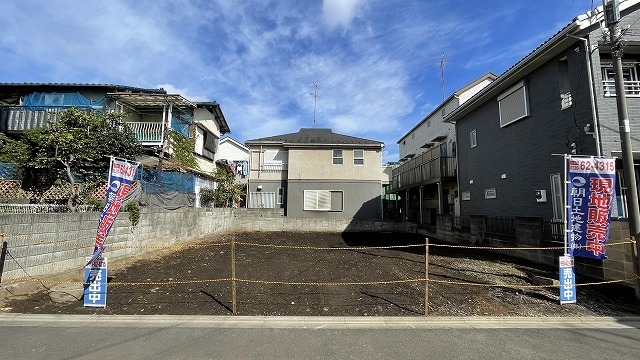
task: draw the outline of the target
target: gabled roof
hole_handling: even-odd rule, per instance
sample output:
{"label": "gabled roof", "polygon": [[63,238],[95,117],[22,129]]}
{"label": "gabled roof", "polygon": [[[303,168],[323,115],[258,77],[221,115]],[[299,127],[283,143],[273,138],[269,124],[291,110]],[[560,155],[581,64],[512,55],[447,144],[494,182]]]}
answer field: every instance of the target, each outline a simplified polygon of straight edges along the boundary
{"label": "gabled roof", "polygon": [[223,134],[231,132],[230,128],[222,111],[219,104],[216,102],[195,102],[197,108],[205,108],[214,115],[219,124],[220,128],[220,132]]}
{"label": "gabled roof", "polygon": [[[599,26],[599,21],[603,16],[603,8],[600,6],[594,10],[578,16],[558,32],[523,58],[502,74],[493,82],[445,117],[445,121],[454,123],[459,120],[485,102],[497,96],[521,80],[528,74],[555,57],[580,40],[575,37],[580,37],[584,31],[592,26]],[[640,0],[620,0],[619,5],[620,13],[640,3]]]}
{"label": "gabled roof", "polygon": [[459,89],[453,93],[445,100],[426,116],[417,124],[410,130],[401,137],[397,142],[399,144],[410,134],[414,131],[424,123],[436,113],[444,106],[454,99],[460,97],[460,95],[483,81],[488,80],[493,81],[498,77],[490,71],[470,83]]}
{"label": "gabled roof", "polygon": [[286,147],[305,146],[309,147],[326,146],[345,145],[353,147],[355,146],[364,147],[376,147],[380,148],[384,147],[384,143],[377,141],[354,137],[341,134],[333,133],[331,129],[305,128],[301,128],[298,132],[248,140],[244,143],[250,147],[253,145],[282,145]]}
{"label": "gabled roof", "polygon": [[245,145],[239,142],[231,137],[228,136],[223,138],[219,141],[219,145],[221,145],[224,143],[228,142],[248,152],[250,151]]}

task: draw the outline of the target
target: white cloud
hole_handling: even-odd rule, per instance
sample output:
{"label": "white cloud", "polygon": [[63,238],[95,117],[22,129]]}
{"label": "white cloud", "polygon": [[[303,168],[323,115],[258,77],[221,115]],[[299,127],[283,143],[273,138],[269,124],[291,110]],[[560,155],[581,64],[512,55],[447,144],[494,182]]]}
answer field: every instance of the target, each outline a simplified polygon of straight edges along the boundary
{"label": "white cloud", "polygon": [[192,90],[187,88],[178,88],[171,84],[160,84],[154,87],[157,88],[161,88],[168,92],[166,94],[178,94],[191,101],[200,102],[213,101],[205,96],[197,95],[191,93]]}
{"label": "white cloud", "polygon": [[356,16],[356,12],[358,9],[361,2],[360,0],[323,0],[323,18],[327,25],[332,29],[340,26],[344,28],[348,27],[351,22]]}

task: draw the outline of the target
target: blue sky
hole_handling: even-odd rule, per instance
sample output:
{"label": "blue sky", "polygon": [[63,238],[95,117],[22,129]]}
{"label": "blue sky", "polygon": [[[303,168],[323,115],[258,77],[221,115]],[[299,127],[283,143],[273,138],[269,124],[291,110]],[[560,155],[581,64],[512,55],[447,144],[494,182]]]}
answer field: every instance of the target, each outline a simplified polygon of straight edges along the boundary
{"label": "blue sky", "polygon": [[3,1],[0,13],[0,82],[46,82],[107,83],[150,88],[162,87],[171,93],[178,93],[193,101],[218,101],[232,130],[231,136],[239,141],[291,132],[314,125],[314,82],[319,87],[316,114],[316,127],[331,128],[336,132],[386,142],[383,162],[398,160],[398,140],[442,101],[440,61],[444,52],[445,97],[489,71],[499,75],[570,22],[576,16],[591,9],[593,0],[438,0],[434,1],[390,0],[316,0],[241,1],[221,0],[127,0],[91,1],[35,0]]}

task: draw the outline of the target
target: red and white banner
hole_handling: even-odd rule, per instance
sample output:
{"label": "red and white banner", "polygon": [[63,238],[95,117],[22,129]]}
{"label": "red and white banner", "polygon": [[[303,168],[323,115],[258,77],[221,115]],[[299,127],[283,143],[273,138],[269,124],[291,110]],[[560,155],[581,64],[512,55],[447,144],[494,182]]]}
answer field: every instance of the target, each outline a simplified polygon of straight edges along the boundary
{"label": "red and white banner", "polygon": [[87,264],[91,263],[101,255],[104,249],[104,244],[112,226],[124,201],[125,197],[129,191],[138,167],[138,163],[132,163],[122,160],[117,160],[112,158],[111,163],[109,181],[109,186],[106,193],[106,201],[99,221],[93,255]]}

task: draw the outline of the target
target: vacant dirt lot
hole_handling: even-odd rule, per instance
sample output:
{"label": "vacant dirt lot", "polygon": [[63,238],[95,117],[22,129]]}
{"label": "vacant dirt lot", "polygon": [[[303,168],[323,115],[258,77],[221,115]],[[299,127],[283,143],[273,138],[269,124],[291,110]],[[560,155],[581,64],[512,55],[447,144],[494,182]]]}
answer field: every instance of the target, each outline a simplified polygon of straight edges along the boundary
{"label": "vacant dirt lot", "polygon": [[[379,316],[422,315],[424,311],[424,281],[377,284],[330,285],[322,284],[281,284],[272,282],[316,283],[349,282],[355,283],[415,279],[424,278],[424,247],[384,249],[314,250],[237,244],[236,249],[236,279],[267,281],[265,282],[237,282],[237,315],[322,315]],[[231,251],[229,245],[219,246],[215,244],[232,241],[266,245],[320,247],[377,247],[397,245],[423,244],[425,238],[411,235],[360,233],[256,233],[219,234],[184,249],[167,249],[146,256],[111,264],[109,271],[110,283],[106,308],[84,308],[81,301],[68,304],[51,303],[46,290],[27,297],[11,299],[1,306],[3,312],[89,314],[162,314],[231,315],[232,294],[230,281],[203,281],[231,278]],[[431,281],[429,288],[429,314],[437,316],[465,315],[524,316],[583,316],[602,315],[613,316],[640,315],[640,307],[631,288],[618,285],[598,285],[578,288],[578,304],[560,306],[556,288],[522,290],[504,287],[473,286]],[[533,275],[556,279],[556,269],[546,268],[482,251],[431,247],[429,261],[430,280],[477,283],[533,285]],[[591,280],[578,278],[578,283]]]}

